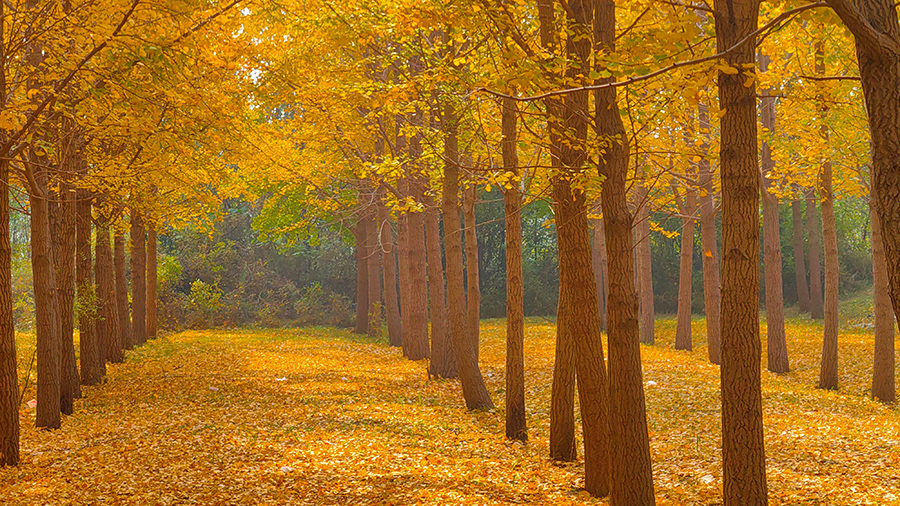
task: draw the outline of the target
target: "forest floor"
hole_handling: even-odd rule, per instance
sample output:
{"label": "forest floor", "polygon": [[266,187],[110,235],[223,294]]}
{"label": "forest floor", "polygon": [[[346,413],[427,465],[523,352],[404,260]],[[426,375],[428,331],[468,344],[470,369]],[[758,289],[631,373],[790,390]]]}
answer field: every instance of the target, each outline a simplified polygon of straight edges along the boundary
{"label": "forest floor", "polygon": [[[505,325],[502,320],[483,321],[481,359],[488,387],[499,407],[493,412],[466,413],[457,382],[428,380],[425,363],[405,360],[398,349],[344,331],[326,328],[192,331],[164,336],[128,354],[124,364],[111,365],[104,385],[86,388],[73,416],[64,417],[62,429],[50,432],[33,429],[34,410],[22,403],[22,466],[0,470],[0,501],[3,505],[62,504],[273,504],[434,504],[606,504],[579,490],[581,464],[555,464],[548,459],[549,403],[555,333],[552,321],[532,318],[525,329],[529,444],[509,442],[503,436]],[[783,376],[762,372],[768,476],[771,504],[900,504],[900,411],[868,400],[873,344],[870,332],[850,329],[840,335],[840,392],[816,391],[822,324],[795,318],[787,323],[792,372]],[[641,346],[655,484],[658,504],[716,504],[721,502],[720,414],[718,369],[706,360],[704,320],[694,321],[695,351],[673,351],[674,319],[659,319],[656,346]],[[19,355],[30,357],[24,337]],[[31,386],[24,398],[34,398]]]}

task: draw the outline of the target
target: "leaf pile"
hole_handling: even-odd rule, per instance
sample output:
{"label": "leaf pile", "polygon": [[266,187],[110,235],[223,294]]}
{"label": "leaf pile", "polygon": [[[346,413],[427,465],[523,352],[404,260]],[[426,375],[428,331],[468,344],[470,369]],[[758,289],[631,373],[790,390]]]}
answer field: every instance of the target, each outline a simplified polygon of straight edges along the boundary
{"label": "leaf pile", "polygon": [[[558,465],[546,458],[555,329],[550,321],[534,319],[526,327],[526,360],[529,445],[504,440],[502,407],[491,413],[466,413],[457,382],[428,380],[424,362],[412,363],[384,344],[328,328],[188,332],[164,337],[128,354],[126,364],[109,366],[108,383],[89,389],[58,432],[33,430],[33,411],[23,405],[22,466],[0,470],[3,504],[404,504],[606,504],[579,491],[581,464]],[[842,364],[842,393],[824,392],[813,389],[816,366],[816,324],[791,322],[788,330],[793,372],[780,377],[763,372],[768,477],[772,504],[900,504],[900,415],[861,396],[871,367],[872,335],[842,336],[841,354],[861,363]],[[707,364],[702,320],[695,321],[695,352],[673,351],[674,322],[658,321],[658,346],[642,347],[648,414],[658,504],[715,504],[721,502],[720,421],[717,367]],[[483,321],[481,359],[487,385],[499,407],[503,405],[504,321]]]}

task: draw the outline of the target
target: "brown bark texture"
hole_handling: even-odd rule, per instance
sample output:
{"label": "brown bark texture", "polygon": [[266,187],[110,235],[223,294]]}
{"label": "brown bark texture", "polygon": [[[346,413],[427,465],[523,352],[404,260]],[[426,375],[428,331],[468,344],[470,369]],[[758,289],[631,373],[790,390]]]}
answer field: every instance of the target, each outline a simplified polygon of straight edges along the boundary
{"label": "brown bark texture", "polygon": [[[779,220],[779,205],[777,196],[770,191],[771,181],[768,176],[775,168],[771,147],[768,140],[763,140],[761,148],[762,165],[761,186],[763,217],[765,293],[766,313],[767,351],[767,370],[776,373],[784,373],[789,371],[789,366],[784,317],[784,310],[781,243]],[[774,135],[776,127],[776,103],[771,90],[762,90],[760,103],[762,126],[770,135]],[[760,71],[765,72],[768,67],[768,56],[760,55]]]}
{"label": "brown bark texture", "polygon": [[479,270],[478,245],[477,241],[475,207],[477,196],[477,186],[473,184],[463,190],[463,211],[465,231],[465,247],[467,290],[467,303],[469,326],[475,345],[476,360],[479,356],[480,338],[480,302],[481,296]]}
{"label": "brown bark texture", "polygon": [[382,270],[386,316],[388,331],[389,345],[397,347],[402,345],[402,334],[396,272],[397,268],[393,232],[390,221],[390,211],[381,200],[378,207],[378,222],[382,252]]}
{"label": "brown bark texture", "polygon": [[875,326],[874,360],[872,386],[872,397],[884,403],[891,404],[896,400],[895,377],[895,317],[891,308],[891,304],[886,261],[882,239],[880,219],[870,199],[870,210],[872,234]]}
{"label": "brown bark texture", "polygon": [[[626,180],[629,154],[626,134],[617,105],[615,88],[596,91],[596,125],[598,138],[611,143],[598,165],[599,173],[603,178],[601,200],[605,225],[609,265],[608,335],[609,345],[609,374],[611,446],[610,479],[612,504],[646,505],[655,503],[640,355],[637,296],[634,284],[633,244],[632,233],[633,221],[627,206]],[[615,3],[611,0],[598,0],[595,13],[595,38],[601,46],[614,51],[615,31]]]}
{"label": "brown bark texture", "polygon": [[29,198],[31,210],[31,254],[34,289],[37,377],[37,403],[35,425],[40,428],[59,429],[61,423],[60,408],[61,376],[60,372],[61,354],[60,312],[53,256],[50,223],[50,192],[46,168],[46,160],[37,163],[27,162],[26,168],[29,185]]}
{"label": "brown bark texture", "polygon": [[[422,360],[430,357],[430,349],[428,331],[428,309],[427,268],[424,212],[419,211],[408,214],[408,251],[407,264],[409,271],[409,285],[405,292],[408,296],[408,303],[409,313],[402,316],[408,325],[403,331],[403,344],[406,355],[410,360]],[[409,185],[411,196],[418,202],[422,202],[424,197],[424,185],[421,176],[410,179]]]}
{"label": "brown bark texture", "polygon": [[810,302],[809,287],[806,276],[806,266],[804,246],[805,242],[803,234],[803,220],[801,204],[802,200],[795,199],[791,201],[792,219],[792,244],[794,259],[796,289],[798,300],[798,305],[800,312],[805,313],[810,312]]}
{"label": "brown bark texture", "polygon": [[98,326],[102,329],[104,347],[103,351],[106,361],[113,363],[122,362],[123,358],[119,332],[120,324],[116,296],[114,270],[112,250],[110,246],[110,227],[108,218],[101,217],[102,222],[98,225],[96,239],[96,262],[95,271],[97,278],[98,300],[100,308],[100,319],[102,323]]}
{"label": "brown bark texture", "polygon": [[824,301],[822,287],[821,259],[822,249],[822,231],[819,214],[816,202],[815,190],[811,190],[807,195],[806,200],[807,232],[809,251],[808,257],[809,263],[810,287],[810,313],[812,318],[821,320],[824,316]]}
{"label": "brown bark texture", "polygon": [[[682,217],[681,247],[680,254],[679,284],[675,344],[675,350],[692,350],[692,330],[691,326],[692,306],[692,285],[694,234],[694,214],[696,210],[696,192],[691,188],[685,188],[683,203],[679,206]],[[678,191],[676,187],[676,198]]]}
{"label": "brown bark texture", "polygon": [[483,410],[492,409],[494,405],[486,388],[475,353],[475,345],[469,329],[466,307],[463,265],[462,236],[459,200],[459,179],[458,122],[453,104],[446,104],[442,121],[442,128],[445,134],[444,147],[444,174],[442,198],[442,208],[446,262],[448,310],[451,340],[456,359],[458,372],[466,405],[469,410]]}
{"label": "brown bark texture", "polygon": [[146,252],[147,257],[146,282],[147,287],[146,312],[146,336],[148,340],[157,337],[158,328],[157,313],[157,303],[158,299],[157,292],[158,275],[157,250],[157,231],[155,225],[150,224],[147,235]]}
{"label": "brown bark texture", "polygon": [[[89,190],[78,189],[77,193],[76,216],[76,275],[78,306],[80,310],[78,316],[80,371],[82,385],[94,385],[100,383],[103,373],[103,360],[101,356],[96,325],[96,290],[93,279],[92,258],[91,230],[92,218],[91,214],[92,198]],[[79,173],[85,172],[86,166],[82,161]]]}
{"label": "brown bark texture", "polygon": [[[757,114],[755,85],[745,86],[755,67],[755,50],[752,44],[744,44],[727,55],[724,61],[730,66],[741,70],[733,75],[719,71],[719,103],[724,113],[720,120],[720,160],[723,204],[722,212],[723,253],[722,260],[722,355],[721,374],[723,461],[723,492],[725,505],[755,506],[767,504],[767,489],[763,432],[760,370],[761,352],[759,321],[759,251],[759,171],[757,161]],[[734,0],[713,4],[718,51],[728,50],[757,29],[759,0]]]}
{"label": "brown bark texture", "polygon": [[116,230],[114,234],[113,245],[113,254],[116,298],[117,310],[119,317],[119,342],[123,349],[131,349],[135,346],[131,318],[129,312],[129,306],[128,289],[126,277],[125,254],[125,238],[120,230]]}
{"label": "brown bark texture", "polygon": [[518,186],[517,123],[517,109],[514,100],[506,98],[502,101],[501,108],[502,137],[501,146],[504,169],[516,175],[503,190],[505,230],[506,285],[506,383],[505,402],[506,414],[505,425],[507,438],[524,441],[528,439],[525,405],[524,348],[524,296],[522,246],[522,229],[521,218],[522,196]]}
{"label": "brown bark texture", "polygon": [[354,228],[355,245],[356,249],[357,275],[357,287],[356,324],[353,332],[357,334],[366,334],[368,327],[368,262],[366,256],[367,247],[366,243],[368,238],[362,194],[360,196],[360,206],[357,211],[357,222]]}
{"label": "brown bark texture", "polygon": [[[721,364],[721,320],[720,316],[721,306],[719,252],[716,225],[716,217],[717,213],[714,200],[712,173],[708,156],[702,156],[698,164],[700,187],[699,205],[700,212],[701,241],[703,252],[703,262],[704,305],[706,320],[708,355],[710,362],[714,364]],[[701,103],[698,107],[698,120],[702,142],[700,148],[704,154],[708,154],[710,147],[710,122],[707,104]]]}
{"label": "brown bark texture", "polygon": [[130,214],[131,226],[130,230],[131,254],[130,259],[131,263],[132,285],[133,340],[135,345],[143,345],[147,340],[146,322],[147,306],[146,249],[145,228],[143,218],[138,210],[132,209]]}
{"label": "brown bark texture", "polygon": [[430,308],[431,355],[430,364],[430,374],[438,378],[454,378],[458,377],[455,357],[450,340],[449,322],[446,304],[444,267],[442,257],[440,231],[440,211],[434,199],[430,197],[425,214],[428,280]]}
{"label": "brown bark texture", "polygon": [[638,194],[637,203],[638,207],[635,226],[636,232],[635,244],[636,259],[638,267],[637,275],[640,318],[640,342],[649,345],[655,344],[655,315],[652,276],[652,263],[650,233],[650,213],[648,195],[649,190],[645,187],[641,186],[637,193]]}
{"label": "brown bark texture", "polygon": [[606,331],[607,325],[607,307],[608,285],[608,274],[607,270],[608,264],[604,226],[602,219],[592,219],[591,223],[593,231],[592,238],[592,252],[599,311],[601,323],[601,329]]}
{"label": "brown bark texture", "polygon": [[19,394],[14,325],[13,315],[11,245],[10,239],[9,174],[8,160],[0,160],[0,467],[17,465],[20,459],[19,442]]}

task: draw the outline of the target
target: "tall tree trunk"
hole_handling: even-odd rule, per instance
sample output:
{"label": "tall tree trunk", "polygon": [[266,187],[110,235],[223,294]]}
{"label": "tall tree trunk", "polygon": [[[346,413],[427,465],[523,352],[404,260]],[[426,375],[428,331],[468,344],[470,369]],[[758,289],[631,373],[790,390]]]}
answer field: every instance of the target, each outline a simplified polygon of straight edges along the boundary
{"label": "tall tree trunk", "polygon": [[368,248],[366,244],[369,238],[367,232],[364,204],[364,197],[360,193],[359,200],[360,207],[357,212],[357,222],[354,229],[354,233],[356,249],[357,277],[357,288],[356,325],[353,332],[357,334],[366,334],[368,329],[368,263],[366,256]]}
{"label": "tall tree trunk", "polygon": [[575,347],[571,330],[574,325],[569,308],[568,291],[560,290],[559,295],[557,313],[557,328],[555,357],[551,393],[550,423],[549,446],[551,459],[564,462],[571,462],[577,460],[577,451],[575,437],[574,400],[576,383],[575,364]]}
{"label": "tall tree trunk", "polygon": [[870,213],[873,266],[875,323],[875,341],[872,392],[873,398],[887,404],[893,404],[895,400],[895,334],[894,329],[895,317],[891,309],[891,304],[886,261],[882,237],[880,219],[870,199]]}
{"label": "tall tree trunk", "polygon": [[[0,467],[19,465],[19,397],[11,280],[12,280],[11,263],[12,250],[10,241],[9,166],[7,160],[0,160]],[[2,19],[3,7],[0,5],[0,34],[2,34]],[[0,48],[0,63],[5,63],[3,48]],[[0,96],[0,105],[6,100]],[[0,85],[0,89],[5,89],[5,85]]]}
{"label": "tall tree trunk", "polygon": [[[720,120],[721,143],[720,154],[723,209],[722,322],[722,362],[721,367],[723,482],[724,504],[729,505],[754,506],[767,504],[767,490],[763,433],[760,368],[761,352],[759,321],[759,216],[759,173],[758,165],[756,91],[754,83],[755,49],[752,44],[743,44],[725,57],[725,62],[733,68],[742,69],[733,74],[719,71],[719,104],[724,113]],[[714,12],[718,51],[722,52],[730,49],[757,29],[759,0],[733,0],[714,3]]]}
{"label": "tall tree trunk", "polygon": [[[100,350],[99,335],[96,329],[97,292],[93,279],[91,243],[91,228],[92,218],[91,214],[92,200],[90,190],[81,189],[77,190],[76,216],[76,278],[79,313],[78,318],[81,381],[83,385],[94,385],[100,382],[104,372],[103,361]],[[86,175],[87,165],[82,159],[78,172],[82,176]]]}
{"label": "tall tree trunk", "polygon": [[395,256],[394,239],[390,221],[390,211],[381,200],[378,207],[378,222],[383,255],[382,262],[382,269],[385,305],[388,330],[389,345],[397,347],[402,345],[402,335],[396,273],[397,266]]}
{"label": "tall tree trunk", "polygon": [[798,305],[800,312],[805,313],[810,312],[810,300],[809,287],[806,276],[806,267],[804,247],[805,242],[803,235],[803,220],[801,204],[802,201],[798,199],[793,199],[791,203],[792,217],[792,244],[794,259],[796,289],[798,300]]}
{"label": "tall tree trunk", "polygon": [[126,278],[125,257],[125,239],[121,231],[116,229],[114,236],[114,245],[113,252],[116,298],[117,310],[119,317],[119,341],[123,349],[131,349],[135,346],[131,318],[129,312],[128,289]]}
{"label": "tall tree trunk", "polygon": [[[785,331],[780,228],[780,218],[778,198],[769,189],[772,183],[768,175],[774,171],[775,166],[768,138],[764,137],[761,149],[762,160],[761,189],[763,214],[765,289],[767,341],[767,369],[775,373],[784,373],[789,371],[789,365]],[[776,124],[775,98],[772,94],[772,90],[766,89],[761,92],[760,108],[763,129],[770,135],[774,135]],[[759,66],[761,72],[767,72],[769,63],[769,57],[761,54]]]}
{"label": "tall tree trunk", "polygon": [[592,248],[593,262],[595,277],[595,283],[597,288],[598,306],[600,317],[602,330],[606,330],[607,324],[608,266],[607,251],[603,219],[593,219],[591,222],[593,230],[592,241]]}
{"label": "tall tree trunk", "polygon": [[380,239],[377,216],[377,206],[374,193],[370,193],[370,204],[367,210],[367,232],[368,236],[367,245],[368,249],[367,268],[368,279],[367,286],[369,294],[368,299],[369,312],[368,331],[369,337],[378,338],[382,333],[382,287],[381,283],[382,267],[382,247]]}
{"label": "tall tree trunk", "polygon": [[478,364],[473,337],[469,331],[466,308],[462,252],[462,232],[460,224],[459,182],[458,122],[455,110],[452,104],[446,104],[441,126],[445,134],[444,147],[444,176],[442,198],[442,207],[446,261],[447,291],[451,341],[456,358],[458,372],[466,405],[469,410],[481,410],[492,409],[494,405],[487,390]]}
{"label": "tall tree trunk", "polygon": [[475,205],[477,197],[477,187],[474,183],[463,191],[463,209],[465,232],[466,273],[467,279],[467,303],[469,326],[475,345],[476,361],[479,357],[480,337],[480,301],[481,297],[479,273],[479,260],[476,227]]}
{"label": "tall tree trunk", "polygon": [[146,336],[148,340],[157,337],[158,328],[157,315],[157,289],[158,275],[157,252],[157,232],[155,224],[151,224],[148,231],[146,247],[147,263],[147,268],[146,283],[147,287],[146,312]]}
{"label": "tall tree trunk", "polygon": [[431,334],[431,349],[430,374],[438,378],[457,378],[457,370],[455,357],[450,340],[449,325],[445,294],[444,271],[441,248],[440,227],[440,211],[435,201],[431,198],[427,203],[427,208],[425,212],[426,230],[428,281],[430,304]]}
{"label": "tall tree trunk", "polygon": [[506,264],[506,403],[506,438],[527,441],[528,436],[525,407],[524,350],[524,298],[521,213],[522,197],[518,186],[519,164],[517,153],[517,110],[515,101],[505,98],[501,104],[502,134],[501,147],[504,169],[515,176],[503,190],[504,204]]}
{"label": "tall tree trunk", "polygon": [[146,321],[147,306],[146,257],[145,229],[142,215],[136,210],[132,208],[130,217],[131,223],[130,233],[131,249],[132,292],[133,334],[134,345],[142,345],[147,342]]}
{"label": "tall tree trunk", "polygon": [[123,358],[119,330],[120,326],[115,287],[113,257],[110,245],[110,226],[108,217],[101,216],[102,221],[98,224],[96,238],[96,261],[95,272],[97,277],[98,301],[100,308],[100,317],[103,336],[102,342],[106,345],[103,351],[106,361],[114,363],[122,362]]}
{"label": "tall tree trunk", "polygon": [[684,202],[681,206],[682,222],[679,280],[679,289],[675,345],[675,350],[692,350],[691,322],[692,310],[692,284],[693,262],[694,230],[694,214],[696,206],[696,198],[694,190],[690,188],[685,188]]}
{"label": "tall tree trunk", "polygon": [[[596,91],[595,97],[596,107],[595,113],[597,134],[600,139],[612,141],[598,163],[599,174],[603,178],[601,195],[609,263],[609,289],[608,312],[610,418],[611,442],[609,452],[611,456],[611,504],[645,505],[655,503],[640,355],[637,296],[635,292],[632,231],[633,221],[627,206],[626,180],[629,154],[626,134],[616,101],[615,88]],[[595,12],[595,39],[601,47],[614,52],[615,34],[615,3],[611,0],[598,0]]]}
{"label": "tall tree trunk", "polygon": [[709,158],[711,125],[709,119],[708,106],[702,102],[698,107],[698,120],[701,138],[701,148],[703,155],[698,164],[700,187],[700,194],[699,198],[700,212],[701,239],[703,254],[704,305],[706,318],[708,356],[711,363],[721,364],[721,323],[720,312],[721,308],[719,254],[716,225],[716,211],[713,193],[712,173]]}
{"label": "tall tree trunk", "polygon": [[60,409],[63,414],[71,415],[74,409],[73,400],[82,397],[74,346],[75,259],[75,191],[69,176],[73,169],[73,134],[66,132],[60,150],[60,157],[63,170],[58,172],[56,202],[50,203],[51,236],[57,287],[56,293],[60,310],[59,330],[60,334]]}
{"label": "tall tree trunk", "polygon": [[[60,412],[61,384],[60,366],[61,358],[60,309],[57,294],[57,285],[54,265],[50,225],[50,191],[48,185],[47,163],[44,159],[38,163],[26,162],[26,168],[29,185],[29,198],[31,210],[31,255],[34,286],[37,374],[37,409],[35,423],[38,428],[59,429],[61,422]],[[31,160],[38,159],[32,155]]]}
{"label": "tall tree trunk", "polygon": [[[832,175],[832,163],[826,160],[821,169],[820,176],[820,193],[822,204],[822,227],[824,239],[825,267],[824,327],[822,359],[818,384],[819,388],[836,390],[838,386],[838,335],[839,331],[838,312],[839,269]],[[818,75],[825,75],[824,51],[822,43],[816,43],[815,68]],[[820,112],[823,122],[820,129],[823,138],[827,143],[829,136],[828,128],[824,121],[828,107],[824,102],[825,97],[821,97]]]}
{"label": "tall tree trunk", "polygon": [[822,229],[819,220],[819,214],[816,203],[815,190],[811,190],[806,196],[807,233],[809,245],[810,298],[810,307],[811,317],[815,319],[822,319],[824,315],[823,297],[821,275]]}
{"label": "tall tree trunk", "polygon": [[[428,306],[427,273],[424,212],[413,212],[408,215],[408,255],[407,262],[409,270],[409,287],[406,292],[409,296],[408,304],[409,313],[403,317],[408,323],[408,327],[404,327],[403,340],[404,348],[407,352],[407,357],[412,360],[420,360],[430,357],[430,350],[428,334]],[[424,198],[424,182],[420,176],[410,179],[410,194],[418,202],[422,202]]]}
{"label": "tall tree trunk", "polygon": [[636,223],[636,243],[635,248],[638,265],[637,275],[640,317],[640,342],[649,345],[655,344],[655,314],[652,275],[652,263],[650,233],[650,218],[648,194],[649,190],[642,185],[638,191]]}

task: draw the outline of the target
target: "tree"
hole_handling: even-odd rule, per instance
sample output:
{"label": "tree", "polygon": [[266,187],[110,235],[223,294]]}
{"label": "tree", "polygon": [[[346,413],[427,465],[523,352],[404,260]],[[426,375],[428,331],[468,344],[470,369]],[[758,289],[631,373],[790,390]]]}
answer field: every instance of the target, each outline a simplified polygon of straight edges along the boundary
{"label": "tree", "polygon": [[147,306],[147,282],[145,229],[143,219],[139,210],[132,208],[130,216],[131,225],[130,230],[132,287],[133,336],[134,344],[143,345],[147,340],[146,322]]}
{"label": "tree", "polygon": [[636,201],[637,213],[635,217],[635,251],[637,271],[636,276],[638,287],[637,293],[640,301],[640,342],[644,344],[653,345],[655,341],[655,317],[653,287],[651,247],[650,236],[650,226],[649,189],[641,185],[636,193]]}
{"label": "tree", "polygon": [[680,269],[678,305],[675,345],[676,350],[692,350],[691,327],[693,253],[694,239],[694,216],[696,205],[696,196],[692,188],[686,186],[683,202],[679,195],[678,187],[673,185],[677,206],[682,217],[682,224],[680,258]]}
{"label": "tree", "polygon": [[891,308],[890,294],[888,284],[886,260],[882,241],[880,218],[873,208],[873,204],[870,199],[870,214],[871,220],[875,318],[875,342],[872,387],[872,397],[884,403],[891,404],[895,401],[895,368],[894,331],[895,318]]}
{"label": "tree", "polygon": [[157,252],[157,232],[156,225],[151,223],[148,231],[146,247],[147,263],[147,273],[146,277],[147,287],[147,293],[146,336],[149,339],[157,337],[157,289],[158,275]]}
{"label": "tree", "polygon": [[758,299],[755,295],[759,290],[759,175],[757,161],[756,91],[752,71],[756,66],[753,44],[737,45],[757,29],[759,2],[755,0],[736,0],[714,4],[717,50],[731,50],[724,60],[731,70],[718,73],[720,107],[724,112],[720,119],[720,157],[723,207],[722,212],[723,257],[722,268],[722,356],[721,373],[723,472],[723,489],[725,504],[748,506],[767,504],[767,491],[763,434],[760,365],[761,352]]}
{"label": "tree", "polygon": [[477,198],[477,186],[473,183],[463,190],[463,218],[465,229],[465,242],[467,302],[468,317],[472,338],[475,344],[476,358],[479,354],[480,330],[480,307],[481,297],[479,273],[478,244],[476,230],[475,205]]}
{"label": "tree", "polygon": [[[18,377],[16,365],[16,348],[13,315],[13,301],[11,281],[11,265],[12,251],[10,242],[9,217],[9,169],[7,160],[0,160],[0,466],[13,466],[19,464],[19,402]],[[0,44],[0,66],[5,61],[4,50]],[[5,79],[0,81],[0,91],[5,90]],[[5,101],[5,93],[0,93],[0,105]],[[4,9],[0,5],[0,19]],[[0,21],[0,33],[2,33],[2,21]]]}
{"label": "tree", "polygon": [[809,244],[809,253],[808,257],[809,263],[810,287],[810,307],[811,317],[815,319],[822,319],[824,315],[824,302],[822,289],[821,272],[822,230],[815,195],[815,190],[811,190],[807,193],[806,200],[807,233]]}
{"label": "tree", "polygon": [[391,346],[402,346],[402,334],[396,272],[397,266],[395,253],[393,231],[391,227],[389,208],[380,199],[378,207],[378,224],[380,232],[380,242],[382,250],[382,270],[385,305],[385,313],[387,322],[389,342]]}
{"label": "tree", "polygon": [[440,232],[440,211],[433,198],[429,198],[425,213],[427,256],[428,282],[430,303],[431,341],[430,373],[437,378],[457,378],[456,360],[450,341],[448,313],[446,305],[444,268],[442,258]]}
{"label": "tree", "polygon": [[101,356],[105,357],[105,361],[113,363],[119,363],[123,361],[122,349],[119,330],[120,326],[116,295],[113,259],[112,251],[110,245],[110,210],[101,208],[97,227],[95,253],[96,260],[95,269],[96,283],[98,292],[99,318],[98,330],[101,335]]}
{"label": "tree", "polygon": [[118,227],[115,230],[113,242],[113,253],[115,284],[116,302],[119,319],[119,342],[124,350],[132,349],[135,345],[131,318],[129,308],[128,288],[126,279],[125,258],[125,239]]}
{"label": "tree", "polygon": [[793,199],[791,202],[792,218],[792,242],[794,261],[796,289],[798,298],[798,304],[800,312],[810,312],[810,300],[809,287],[806,276],[806,267],[804,247],[805,242],[803,235],[803,219],[800,199]]}
{"label": "tree", "polygon": [[708,354],[711,363],[721,364],[720,282],[719,253],[716,226],[716,210],[713,191],[713,178],[708,155],[710,148],[710,126],[708,105],[701,102],[698,106],[698,115],[699,133],[701,137],[701,155],[698,166],[700,189],[699,201],[700,213],[701,241],[703,252],[702,264],[704,289],[704,304],[706,319]]}

